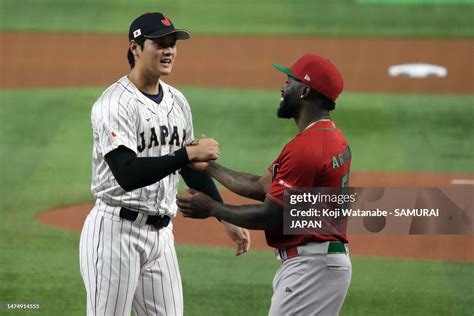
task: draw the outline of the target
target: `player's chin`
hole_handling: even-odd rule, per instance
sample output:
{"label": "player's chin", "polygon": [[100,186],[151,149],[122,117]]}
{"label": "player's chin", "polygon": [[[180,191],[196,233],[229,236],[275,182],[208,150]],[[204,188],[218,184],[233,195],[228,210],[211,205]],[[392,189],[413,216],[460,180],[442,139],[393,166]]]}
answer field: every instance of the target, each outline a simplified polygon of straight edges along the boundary
{"label": "player's chin", "polygon": [[164,68],[166,69],[161,68],[160,71],[160,75],[165,76],[170,74],[172,70],[171,66],[170,68]]}
{"label": "player's chin", "polygon": [[172,71],[173,65],[171,64],[163,64],[165,65],[160,65],[159,70],[160,74],[163,75],[169,75]]}
{"label": "player's chin", "polygon": [[290,110],[291,109],[289,109],[283,105],[279,105],[281,106],[277,109],[277,117],[279,118],[283,118],[287,119],[291,118],[292,114]]}

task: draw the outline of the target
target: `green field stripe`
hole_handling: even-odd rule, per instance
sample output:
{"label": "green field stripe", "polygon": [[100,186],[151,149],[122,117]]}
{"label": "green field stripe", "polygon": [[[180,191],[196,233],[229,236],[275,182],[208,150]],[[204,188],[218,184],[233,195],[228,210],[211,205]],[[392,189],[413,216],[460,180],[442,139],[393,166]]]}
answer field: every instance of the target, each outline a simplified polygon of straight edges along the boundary
{"label": "green field stripe", "polygon": [[[436,315],[467,315],[470,307],[469,301],[474,298],[471,288],[470,282],[474,281],[473,263],[461,263],[452,265],[441,261],[412,260],[379,258],[352,257],[353,271],[350,289],[344,306],[341,315]],[[464,278],[451,278],[452,273],[466,276]],[[387,247],[396,247],[396,245],[387,245]],[[400,290],[407,291],[401,295]],[[454,285],[458,282],[458,287]]]}
{"label": "green field stripe", "polygon": [[[353,270],[351,283],[341,316],[356,315],[467,315],[474,295],[471,290],[474,279],[474,264],[436,261],[359,257],[352,257]],[[2,301],[11,302],[26,298],[31,302],[41,304],[40,315],[85,315],[85,292],[79,272],[78,255],[78,245],[79,233],[64,234],[44,226],[40,233],[25,232],[17,235],[10,245],[0,242],[0,248],[3,258],[0,273],[0,293]],[[241,257],[234,257],[233,249],[199,246],[176,245],[183,283],[185,311],[190,315],[266,315],[270,304],[273,277],[279,265],[272,252],[253,250]]]}
{"label": "green field stripe", "polygon": [[471,149],[474,136],[474,128],[470,122],[474,116],[474,96],[399,95],[371,94],[343,94],[338,104],[340,110],[336,110],[334,117],[340,128],[344,131],[353,151],[353,170],[373,170],[379,166],[388,171],[432,171],[450,170],[450,172],[474,172],[474,154]]}
{"label": "green field stripe", "polygon": [[[471,122],[474,113],[474,96],[404,95],[345,93],[341,96],[333,116],[338,127],[345,133],[353,151],[352,170],[443,172],[474,172],[473,155],[471,148],[474,131]],[[41,157],[47,154],[51,164],[44,167],[45,171],[36,171],[48,176],[60,187],[61,178],[70,163],[75,164],[72,172],[84,181],[90,176],[89,155],[91,143],[90,128],[90,110],[93,103],[100,94],[102,89],[52,89],[48,90],[4,90],[1,95],[4,104],[0,107],[2,136],[0,153],[3,160],[13,161],[20,166],[4,170],[7,176],[2,180],[5,187],[21,186]],[[260,174],[264,172],[285,145],[298,132],[294,122],[278,119],[276,113],[280,96],[278,91],[263,91],[181,87],[193,109],[196,136],[202,133],[220,140],[222,155],[222,162],[234,168]],[[27,103],[21,102],[27,97],[32,101]]]}
{"label": "green field stripe", "polygon": [[[0,95],[2,102],[0,109],[1,124],[0,153],[3,168],[2,172],[1,189],[4,197],[1,201],[1,213],[6,208],[22,208],[28,205],[36,205],[40,207],[54,201],[60,204],[64,198],[73,199],[79,194],[79,201],[84,199],[90,177],[90,157],[91,143],[89,113],[92,101],[98,94],[99,90],[82,89],[80,93],[75,93],[73,89],[59,90],[51,89],[39,90],[23,91],[19,90],[1,91]],[[24,102],[25,98],[30,99],[28,103]]]}
{"label": "green field stripe", "polygon": [[358,3],[363,4],[379,4],[402,5],[455,5],[466,4],[470,5],[474,4],[474,0],[357,0]]}
{"label": "green field stripe", "polygon": [[380,5],[367,2],[361,3],[354,0],[317,1],[313,0],[265,0],[255,1],[211,0],[203,2],[192,0],[161,1],[143,0],[128,1],[124,0],[87,0],[78,2],[77,0],[1,0],[0,5],[0,30],[7,31],[112,33],[127,34],[129,25],[134,18],[145,12],[159,10],[169,15],[176,26],[189,29],[193,34],[218,35],[283,36],[318,36],[427,37],[473,38],[474,34],[472,18],[474,14],[474,6],[467,4],[431,4],[421,3]]}

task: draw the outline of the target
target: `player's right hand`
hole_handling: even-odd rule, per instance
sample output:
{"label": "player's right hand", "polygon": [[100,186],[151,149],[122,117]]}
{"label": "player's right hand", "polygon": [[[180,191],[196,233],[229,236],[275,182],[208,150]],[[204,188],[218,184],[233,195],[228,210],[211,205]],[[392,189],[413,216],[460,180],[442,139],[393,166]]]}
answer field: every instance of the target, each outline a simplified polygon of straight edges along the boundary
{"label": "player's right hand", "polygon": [[197,142],[193,142],[191,145],[186,147],[187,153],[190,161],[206,162],[218,159],[220,154],[219,149],[219,145],[216,140],[211,138],[207,138],[201,137]]}

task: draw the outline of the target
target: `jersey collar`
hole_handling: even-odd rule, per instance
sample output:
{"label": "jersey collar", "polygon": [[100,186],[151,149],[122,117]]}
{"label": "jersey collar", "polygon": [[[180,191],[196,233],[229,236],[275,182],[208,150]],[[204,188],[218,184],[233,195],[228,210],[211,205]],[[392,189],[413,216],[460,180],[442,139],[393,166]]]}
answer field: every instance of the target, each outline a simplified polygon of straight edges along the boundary
{"label": "jersey collar", "polygon": [[[123,76],[120,80],[124,86],[126,90],[127,90],[135,95],[136,100],[146,106],[149,107],[154,108],[151,106],[151,102],[156,103],[148,98],[131,82],[127,76]],[[159,103],[162,104],[165,97],[166,92],[167,94],[166,88],[166,84],[162,81],[160,79],[159,83],[161,86],[163,90],[163,96],[162,101]],[[153,112],[155,110],[151,109],[149,109]]]}
{"label": "jersey collar", "polygon": [[336,125],[334,123],[331,118],[325,118],[318,120],[310,124],[302,131],[298,134],[302,134],[311,130],[317,129],[322,130],[326,130],[331,129],[329,130],[337,129]]}

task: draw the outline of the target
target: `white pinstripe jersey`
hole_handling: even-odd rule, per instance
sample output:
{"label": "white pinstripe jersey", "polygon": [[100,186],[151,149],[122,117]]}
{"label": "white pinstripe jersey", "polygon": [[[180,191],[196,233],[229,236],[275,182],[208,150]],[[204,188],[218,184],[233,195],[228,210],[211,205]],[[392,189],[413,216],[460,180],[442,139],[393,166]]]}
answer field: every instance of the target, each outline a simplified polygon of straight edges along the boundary
{"label": "white pinstripe jersey", "polygon": [[141,93],[125,75],[105,90],[93,106],[91,115],[93,135],[92,179],[91,192],[97,200],[111,206],[124,207],[150,215],[166,215],[174,217],[177,209],[175,200],[180,176],[177,171],[154,184],[128,192],[122,189],[116,180],[104,158],[106,154],[122,145],[134,151],[138,157],[151,157],[162,156],[173,152],[194,140],[191,110],[187,100],[180,91],[160,81],[163,92],[163,100],[158,104]]}

